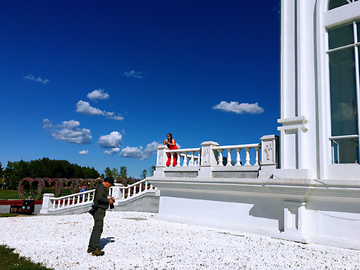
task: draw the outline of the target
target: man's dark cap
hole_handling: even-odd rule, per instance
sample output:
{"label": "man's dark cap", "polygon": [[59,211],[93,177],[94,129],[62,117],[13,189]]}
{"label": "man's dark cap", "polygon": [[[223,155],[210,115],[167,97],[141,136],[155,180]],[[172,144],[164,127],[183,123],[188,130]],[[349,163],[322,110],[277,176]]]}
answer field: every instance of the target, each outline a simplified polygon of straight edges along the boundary
{"label": "man's dark cap", "polygon": [[107,177],[103,180],[106,182],[109,182],[113,187],[114,185],[114,179],[111,177]]}

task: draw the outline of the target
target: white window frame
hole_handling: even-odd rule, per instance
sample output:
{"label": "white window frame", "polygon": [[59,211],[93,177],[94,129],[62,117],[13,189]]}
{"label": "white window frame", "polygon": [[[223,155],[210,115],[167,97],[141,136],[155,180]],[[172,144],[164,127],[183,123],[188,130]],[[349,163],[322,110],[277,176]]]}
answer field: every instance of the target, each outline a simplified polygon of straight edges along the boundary
{"label": "white window frame", "polygon": [[[333,164],[333,152],[331,139],[335,139],[331,134],[331,121],[330,92],[329,55],[328,54],[329,50],[328,45],[328,35],[327,30],[331,28],[355,21],[360,20],[360,1],[350,3],[328,11],[328,0],[319,0],[316,4],[316,57],[315,61],[317,68],[317,95],[319,115],[318,131],[319,137],[319,161],[320,177],[326,179],[357,179],[360,172],[360,167],[358,163],[350,164]],[[360,98],[358,92],[358,104]]]}

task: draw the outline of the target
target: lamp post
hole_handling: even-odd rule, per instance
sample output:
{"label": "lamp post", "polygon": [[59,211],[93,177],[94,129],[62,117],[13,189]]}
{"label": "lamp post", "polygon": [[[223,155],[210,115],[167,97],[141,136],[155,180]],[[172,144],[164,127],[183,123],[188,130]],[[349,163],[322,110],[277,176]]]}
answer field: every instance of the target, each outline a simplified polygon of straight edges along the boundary
{"label": "lamp post", "polygon": [[2,184],[2,188],[3,190],[4,182],[4,175],[3,173]]}

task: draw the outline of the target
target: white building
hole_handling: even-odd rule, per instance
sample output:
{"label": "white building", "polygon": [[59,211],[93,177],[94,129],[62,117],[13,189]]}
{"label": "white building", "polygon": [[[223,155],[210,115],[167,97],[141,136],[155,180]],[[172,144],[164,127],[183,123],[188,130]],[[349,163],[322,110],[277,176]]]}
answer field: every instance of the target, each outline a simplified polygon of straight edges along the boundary
{"label": "white building", "polygon": [[[360,39],[360,0],[281,0],[281,67],[279,140],[273,135],[261,137],[261,143],[230,146],[220,146],[215,142],[204,142],[200,148],[182,149],[169,151],[162,147],[158,148],[157,168],[153,177],[149,180],[161,190],[159,217],[194,223],[244,230],[296,241],[319,243],[360,249],[360,188],[359,135],[360,55],[359,51]],[[166,154],[176,153],[181,156],[176,167],[165,167]],[[228,157],[224,163],[224,155]]]}

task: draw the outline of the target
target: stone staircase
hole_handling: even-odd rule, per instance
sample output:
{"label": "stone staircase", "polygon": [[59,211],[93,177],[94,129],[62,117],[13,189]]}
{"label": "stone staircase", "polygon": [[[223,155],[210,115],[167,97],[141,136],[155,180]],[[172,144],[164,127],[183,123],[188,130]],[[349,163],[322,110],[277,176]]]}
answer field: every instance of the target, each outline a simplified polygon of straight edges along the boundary
{"label": "stone staircase", "polygon": [[[115,199],[114,208],[110,211],[136,211],[157,213],[159,209],[160,191],[149,183],[147,179],[145,179],[131,185],[124,187],[123,185],[115,183],[115,186],[109,187],[109,197],[114,197]],[[52,193],[45,193],[43,197],[43,203],[40,212],[41,215],[61,215],[80,214],[89,211],[93,202],[95,189],[84,192],[78,193],[56,198]]]}

